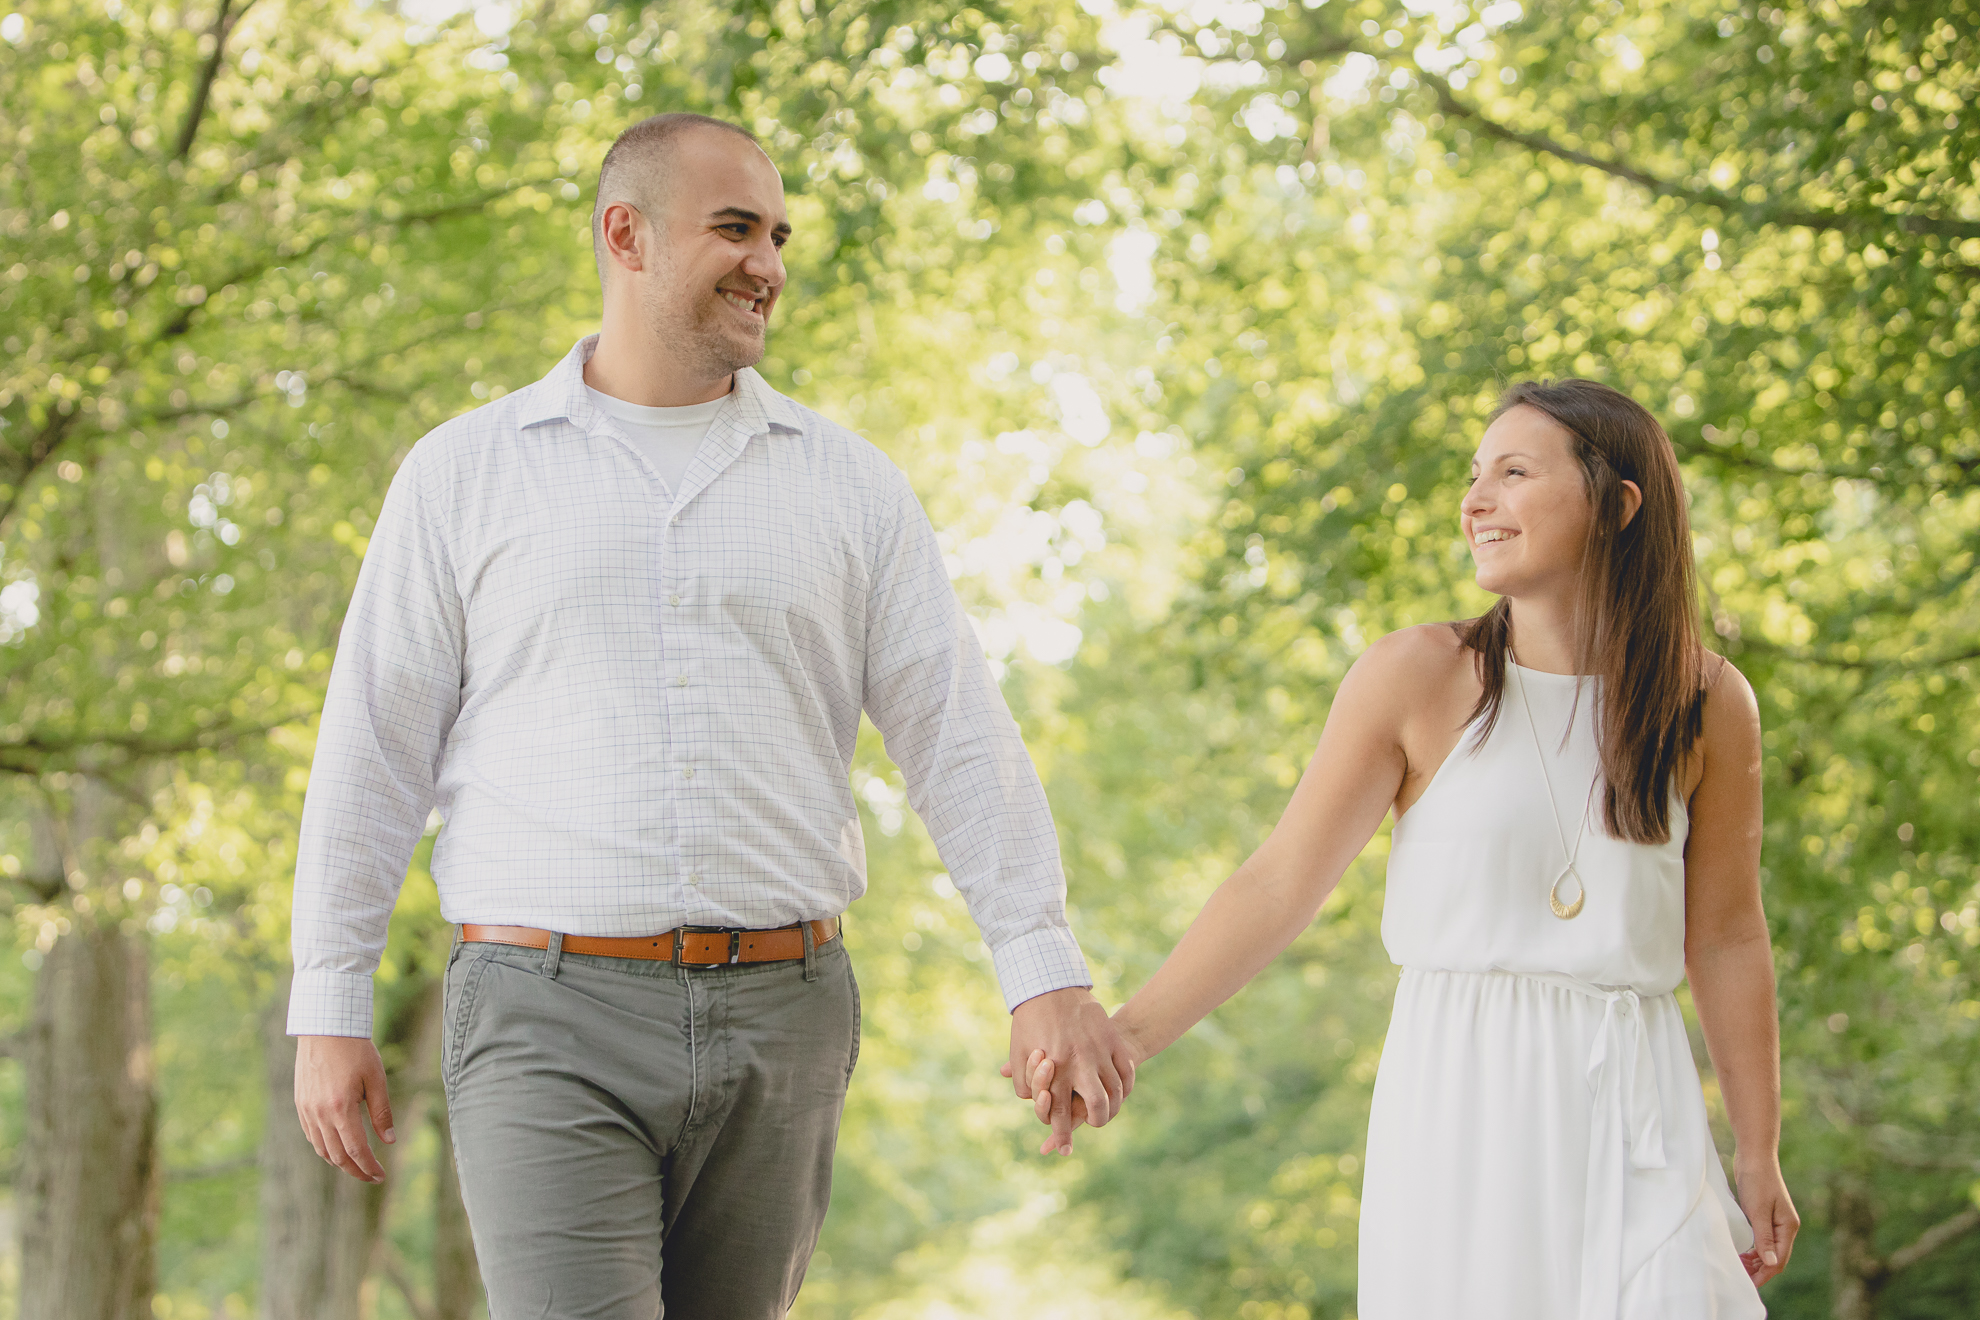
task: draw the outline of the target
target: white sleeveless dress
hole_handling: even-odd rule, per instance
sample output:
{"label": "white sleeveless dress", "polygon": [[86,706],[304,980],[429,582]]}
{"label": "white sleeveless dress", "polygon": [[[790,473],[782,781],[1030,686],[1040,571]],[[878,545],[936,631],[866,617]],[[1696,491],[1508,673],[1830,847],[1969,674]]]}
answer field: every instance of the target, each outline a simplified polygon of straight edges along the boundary
{"label": "white sleeveless dress", "polygon": [[[1684,851],[1689,815],[1674,792],[1671,842],[1653,847],[1610,838],[1603,826],[1592,681],[1511,666],[1495,729],[1480,745],[1475,723],[1393,831],[1382,932],[1389,956],[1403,969],[1372,1101],[1359,1239],[1359,1320],[1748,1320],[1766,1313],[1737,1256],[1753,1244],[1712,1142],[1701,1087],[1673,990],[1684,974]],[[1585,812],[1576,870],[1586,890],[1583,911],[1566,921],[1550,911],[1549,890],[1567,862],[1544,782],[1549,780],[1570,851]]]}

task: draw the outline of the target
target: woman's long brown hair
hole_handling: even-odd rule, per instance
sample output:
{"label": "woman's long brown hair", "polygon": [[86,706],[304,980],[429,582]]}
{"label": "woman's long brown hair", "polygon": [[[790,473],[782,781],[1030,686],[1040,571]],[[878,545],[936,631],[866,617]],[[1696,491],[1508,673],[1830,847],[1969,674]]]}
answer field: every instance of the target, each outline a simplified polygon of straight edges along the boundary
{"label": "woman's long brown hair", "polygon": [[[1544,413],[1568,432],[1594,510],[1574,613],[1576,672],[1598,677],[1597,747],[1606,784],[1604,818],[1610,836],[1637,842],[1662,843],[1670,839],[1669,786],[1700,736],[1703,708],[1703,650],[1696,619],[1697,588],[1685,499],[1675,452],[1667,433],[1646,409],[1615,389],[1591,380],[1518,382],[1503,394],[1490,420],[1522,405]],[[1470,719],[1485,717],[1488,734],[1501,711],[1512,630],[1510,600],[1504,597],[1482,617],[1455,625],[1462,644],[1475,651],[1483,691]],[[1642,494],[1641,506],[1625,527],[1623,481],[1635,482]]]}

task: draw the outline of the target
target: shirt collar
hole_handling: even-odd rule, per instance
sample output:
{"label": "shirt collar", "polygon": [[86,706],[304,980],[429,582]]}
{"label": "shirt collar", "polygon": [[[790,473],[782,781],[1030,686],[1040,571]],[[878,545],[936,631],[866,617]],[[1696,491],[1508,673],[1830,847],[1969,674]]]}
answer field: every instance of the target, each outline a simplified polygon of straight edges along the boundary
{"label": "shirt collar", "polygon": [[[594,411],[586,395],[582,369],[594,352],[599,338],[595,333],[580,340],[547,375],[522,392],[517,402],[517,423],[520,429],[555,420],[568,420],[583,426]],[[749,435],[761,434],[777,428],[801,434],[802,420],[798,406],[769,385],[753,367],[738,370],[730,398],[735,405],[734,418]]]}

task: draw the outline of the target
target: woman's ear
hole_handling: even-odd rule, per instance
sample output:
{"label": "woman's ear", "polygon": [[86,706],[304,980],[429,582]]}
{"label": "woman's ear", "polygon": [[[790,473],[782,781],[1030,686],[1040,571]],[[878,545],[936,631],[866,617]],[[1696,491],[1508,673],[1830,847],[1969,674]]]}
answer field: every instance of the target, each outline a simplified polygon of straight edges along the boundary
{"label": "woman's ear", "polygon": [[1623,506],[1620,528],[1626,528],[1642,505],[1642,495],[1639,487],[1635,482],[1624,479],[1621,483]]}

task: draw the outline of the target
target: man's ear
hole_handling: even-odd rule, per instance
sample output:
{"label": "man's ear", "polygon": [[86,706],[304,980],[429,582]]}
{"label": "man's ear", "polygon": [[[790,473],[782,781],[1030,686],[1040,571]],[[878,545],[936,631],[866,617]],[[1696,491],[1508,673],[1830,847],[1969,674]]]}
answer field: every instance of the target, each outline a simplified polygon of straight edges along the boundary
{"label": "man's ear", "polygon": [[1625,479],[1621,481],[1623,508],[1621,523],[1619,529],[1627,527],[1642,505],[1642,496],[1640,488],[1635,482]]}
{"label": "man's ear", "polygon": [[607,261],[623,269],[637,271],[644,269],[644,238],[647,227],[641,213],[628,202],[619,201],[607,204],[601,217],[601,230]]}

